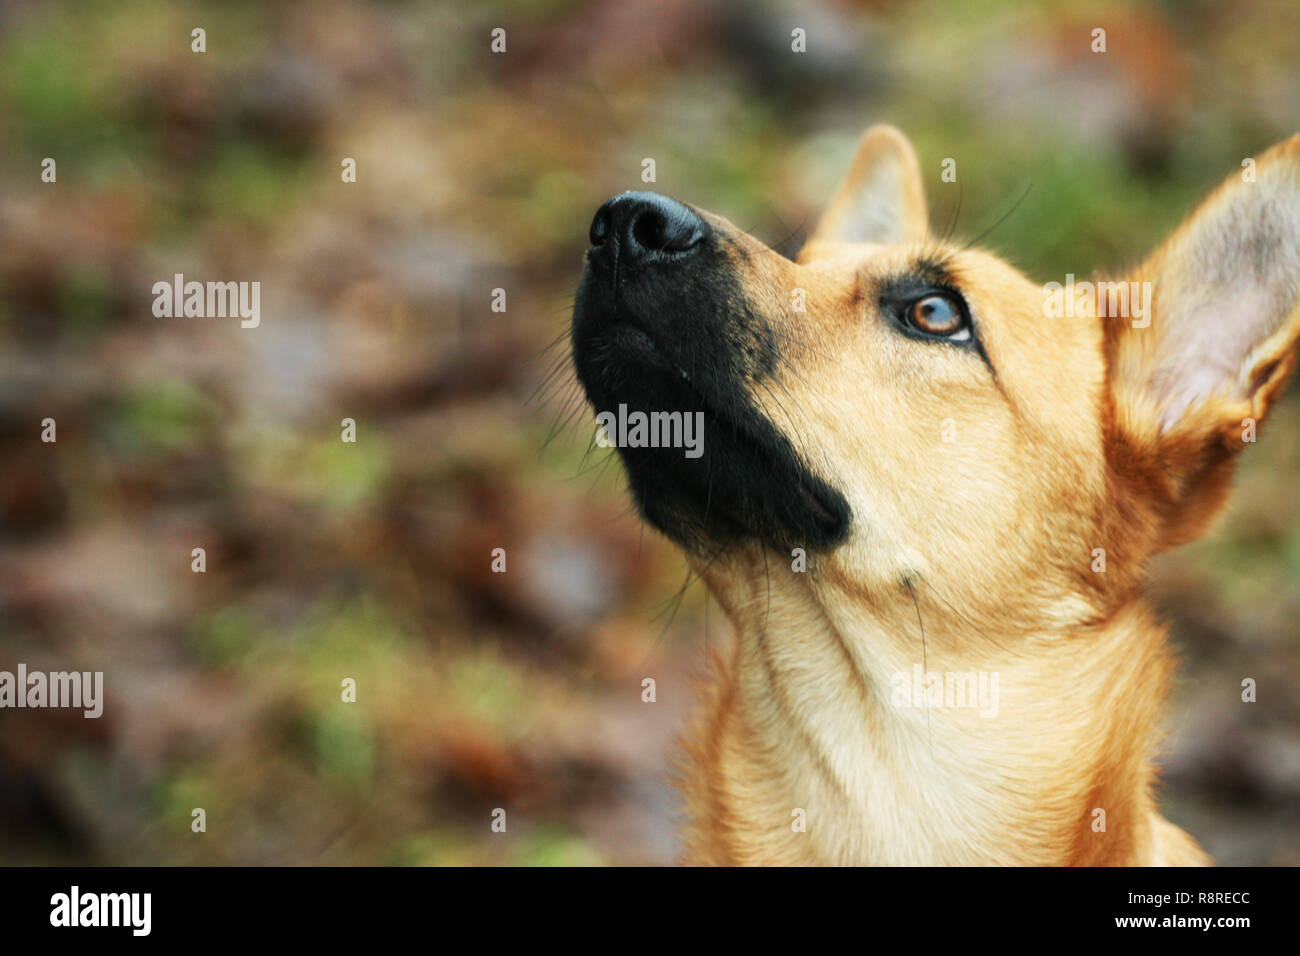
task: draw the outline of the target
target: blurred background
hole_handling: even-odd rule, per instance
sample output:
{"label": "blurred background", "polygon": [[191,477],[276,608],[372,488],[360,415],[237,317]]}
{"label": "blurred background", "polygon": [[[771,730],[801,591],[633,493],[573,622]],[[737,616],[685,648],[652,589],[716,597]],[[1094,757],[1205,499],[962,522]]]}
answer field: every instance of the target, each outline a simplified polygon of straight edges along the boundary
{"label": "blurred background", "polygon": [[[661,864],[675,859],[674,802],[664,772],[706,648],[727,640],[726,625],[672,548],[631,514],[611,453],[583,458],[595,425],[565,368],[567,323],[592,212],[609,194],[641,187],[642,159],[656,160],[657,189],[718,212],[771,244],[797,248],[869,122],[895,122],[916,142],[937,224],[1000,252],[1040,281],[1132,264],[1245,158],[1300,129],[1300,8],[1292,1],[1030,4],[706,0],[429,3],[0,2],[0,30],[0,669],[104,670],[108,703],[99,721],[72,711],[0,710],[0,863]],[[1152,592],[1186,658],[1170,713],[1165,809],[1223,863],[1300,864],[1300,395],[1292,393],[1246,455],[1233,505],[1210,539],[1160,560]],[[152,284],[180,272],[188,279],[262,282],[261,321],[154,318]],[[1258,680],[1259,704],[1240,703],[1241,678]],[[938,180],[945,157],[957,159],[958,184]],[[506,548],[508,573],[491,573],[490,551]],[[507,833],[490,832],[494,807],[508,809]],[[40,442],[43,418],[57,420],[57,444]],[[342,418],[356,419],[357,443],[340,442]],[[357,703],[339,701],[344,677],[357,680]],[[645,676],[658,680],[657,703],[640,701]],[[207,833],[190,832],[194,807],[207,810]],[[192,548],[206,548],[207,572],[191,572]],[[40,181],[43,158],[57,160],[57,183]],[[806,30],[807,53],[791,53],[792,29]],[[1094,27],[1107,30],[1105,54],[1090,52]],[[495,27],[506,29],[506,53],[489,49]],[[193,28],[206,30],[206,53],[191,52]],[[340,179],[343,158],[356,159],[356,183]],[[491,311],[494,288],[506,289],[507,311]]]}

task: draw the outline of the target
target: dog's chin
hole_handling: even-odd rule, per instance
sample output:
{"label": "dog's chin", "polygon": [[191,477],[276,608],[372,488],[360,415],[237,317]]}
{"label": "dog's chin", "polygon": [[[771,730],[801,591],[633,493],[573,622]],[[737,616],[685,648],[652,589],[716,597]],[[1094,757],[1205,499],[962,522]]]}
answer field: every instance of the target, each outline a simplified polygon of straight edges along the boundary
{"label": "dog's chin", "polygon": [[717,381],[698,381],[689,370],[689,361],[668,354],[633,318],[575,315],[574,354],[578,376],[595,411],[617,413],[621,405],[628,413],[681,412],[703,423],[698,457],[689,457],[684,447],[618,447],[636,503],[647,521],[692,553],[711,556],[755,540],[777,549],[831,550],[847,536],[852,516],[846,498],[805,464],[787,437],[755,407],[740,385],[719,387]]}
{"label": "dog's chin", "polygon": [[647,449],[619,448],[634,496],[646,520],[689,551],[709,556],[756,541],[784,551],[797,547],[820,552],[830,551],[846,537],[849,525],[849,508],[841,495],[802,466],[780,440],[758,441],[750,434],[733,430],[729,422],[705,411],[706,450],[699,459],[685,460],[678,449]]}

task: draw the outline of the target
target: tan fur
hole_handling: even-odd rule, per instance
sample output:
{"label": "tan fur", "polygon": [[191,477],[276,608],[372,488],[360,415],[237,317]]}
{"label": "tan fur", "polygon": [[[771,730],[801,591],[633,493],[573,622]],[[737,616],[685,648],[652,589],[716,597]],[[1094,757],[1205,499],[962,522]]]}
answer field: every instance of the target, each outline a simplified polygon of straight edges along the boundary
{"label": "tan fur", "polygon": [[[909,143],[894,129],[877,127],[865,136],[850,174],[796,264],[716,216],[704,216],[732,241],[747,294],[781,325],[788,346],[779,386],[753,396],[814,468],[848,496],[856,520],[848,541],[828,554],[810,554],[807,573],[792,571],[790,556],[750,544],[692,562],[735,626],[735,646],[715,660],[698,719],[685,738],[686,861],[701,864],[840,864],[1183,865],[1209,862],[1193,840],[1161,817],[1153,797],[1162,708],[1174,667],[1163,630],[1138,596],[1150,556],[1199,534],[1222,503],[1245,416],[1262,420],[1294,364],[1300,323],[1291,256],[1300,256],[1300,229],[1285,233],[1300,210],[1300,136],[1260,158],[1257,183],[1227,182],[1132,277],[1155,285],[1155,320],[1143,330],[1121,316],[1043,317],[1043,289],[994,256],[928,238],[919,167]],[[967,298],[996,375],[962,350],[908,341],[875,318],[874,281],[921,254],[942,258]],[[1000,698],[996,717],[968,708],[896,705],[892,688],[917,665],[928,674],[997,674]],[[1253,294],[1260,301],[1236,323],[1248,332],[1219,335],[1196,310],[1217,292],[1201,288],[1207,257],[1243,266],[1220,276],[1226,316]],[[1221,383],[1198,365],[1194,348],[1218,349],[1209,365],[1233,365]],[[1242,216],[1257,216],[1282,252],[1261,247]],[[1180,398],[1213,381],[1220,385],[1172,413]],[[791,289],[807,291],[807,314],[791,312]],[[1092,570],[1097,548],[1106,549],[1106,571]]]}

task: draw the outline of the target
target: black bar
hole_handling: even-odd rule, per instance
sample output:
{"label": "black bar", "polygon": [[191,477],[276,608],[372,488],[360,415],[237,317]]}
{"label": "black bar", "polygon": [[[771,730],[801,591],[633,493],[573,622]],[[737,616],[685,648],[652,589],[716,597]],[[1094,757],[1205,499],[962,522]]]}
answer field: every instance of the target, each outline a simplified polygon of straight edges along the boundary
{"label": "black bar", "polygon": [[[864,945],[890,938],[994,940],[1179,939],[1195,934],[1229,945],[1261,931],[1271,936],[1288,928],[1295,873],[1281,869],[1141,870],[980,870],[940,869],[779,871],[659,870],[387,869],[253,868],[57,868],[0,870],[0,919],[7,941],[76,936],[81,944],[147,938],[171,942],[327,944],[408,934],[435,946],[466,934],[485,943],[518,934],[539,944],[548,938],[620,946],[648,933],[666,945],[689,944],[703,938],[766,936],[772,932],[805,937],[810,945],[845,932]],[[143,910],[123,910],[119,927],[52,926],[61,893],[70,905],[72,886],[77,886],[82,915],[99,909],[102,894],[149,893],[149,935],[136,937],[129,916],[142,927]],[[1148,926],[1120,922],[1149,919]]]}

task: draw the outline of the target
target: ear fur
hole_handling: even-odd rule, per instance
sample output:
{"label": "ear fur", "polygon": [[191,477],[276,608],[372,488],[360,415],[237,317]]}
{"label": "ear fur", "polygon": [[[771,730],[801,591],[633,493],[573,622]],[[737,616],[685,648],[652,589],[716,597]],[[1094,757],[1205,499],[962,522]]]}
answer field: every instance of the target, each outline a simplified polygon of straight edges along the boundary
{"label": "ear fur", "polygon": [[900,131],[890,125],[876,125],[867,130],[860,140],[849,170],[832,197],[812,237],[816,241],[889,244],[924,239],[928,234],[928,213],[919,163],[913,147]]}
{"label": "ear fur", "polygon": [[1236,454],[1255,439],[1255,430],[1276,401],[1296,363],[1300,331],[1300,135],[1269,150],[1255,165],[1253,182],[1238,174],[1221,185],[1127,280],[1150,283],[1150,317],[1105,316],[1113,418],[1112,455],[1133,484],[1155,499],[1161,512],[1160,544],[1168,548],[1197,536],[1223,504]]}

